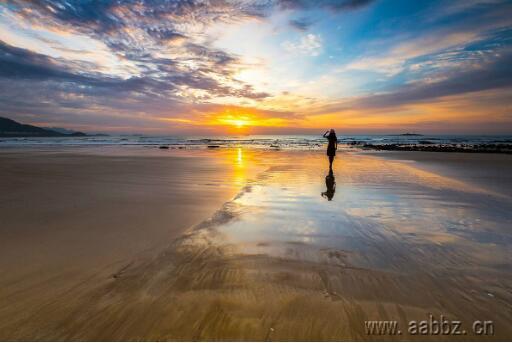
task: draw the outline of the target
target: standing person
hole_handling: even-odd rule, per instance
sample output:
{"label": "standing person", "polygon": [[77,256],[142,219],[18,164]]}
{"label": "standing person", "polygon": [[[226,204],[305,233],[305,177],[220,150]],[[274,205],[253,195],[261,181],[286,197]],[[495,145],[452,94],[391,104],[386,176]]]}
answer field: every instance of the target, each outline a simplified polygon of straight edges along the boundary
{"label": "standing person", "polygon": [[334,129],[330,129],[330,130],[325,132],[323,136],[323,137],[328,139],[327,155],[329,158],[329,173],[331,174],[333,173],[332,168],[332,163],[333,163],[337,148],[337,139],[336,134]]}

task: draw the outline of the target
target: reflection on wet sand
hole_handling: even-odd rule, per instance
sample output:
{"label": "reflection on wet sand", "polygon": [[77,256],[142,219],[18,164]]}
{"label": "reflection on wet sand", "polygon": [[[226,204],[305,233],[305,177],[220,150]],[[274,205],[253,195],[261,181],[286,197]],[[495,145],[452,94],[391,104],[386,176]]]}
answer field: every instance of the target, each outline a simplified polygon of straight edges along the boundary
{"label": "reflection on wet sand", "polygon": [[320,194],[328,200],[331,201],[334,196],[335,192],[336,184],[334,175],[331,169],[328,175],[325,177],[326,191]]}
{"label": "reflection on wet sand", "polygon": [[[257,161],[258,156],[239,149],[234,152],[234,180],[241,179],[245,157],[268,168],[249,182],[235,199],[227,203],[211,218],[192,229],[154,259],[130,262],[103,285],[66,298],[66,310],[59,304],[48,304],[46,310],[57,318],[54,326],[38,327],[31,339],[146,340],[331,340],[347,339],[364,340],[397,338],[365,335],[364,320],[397,320],[404,328],[411,319],[426,320],[429,314],[460,320],[468,330],[474,320],[494,320],[496,339],[511,336],[512,270],[510,251],[512,236],[510,232],[512,202],[507,198],[458,181],[416,169],[412,166],[371,157],[341,154],[335,175],[319,176],[317,167],[323,158],[312,153],[279,155]],[[424,336],[410,336],[404,331],[401,338],[422,340]],[[442,335],[441,339],[459,339]],[[344,181],[336,186],[335,179]]]}

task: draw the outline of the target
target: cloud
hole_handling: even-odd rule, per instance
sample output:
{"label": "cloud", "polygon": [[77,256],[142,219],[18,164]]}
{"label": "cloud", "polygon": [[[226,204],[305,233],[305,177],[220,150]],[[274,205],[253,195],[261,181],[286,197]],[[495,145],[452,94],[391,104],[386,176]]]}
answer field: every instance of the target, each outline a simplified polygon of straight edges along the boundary
{"label": "cloud", "polygon": [[[286,119],[293,113],[310,113],[315,109],[344,111],[348,108],[377,111],[407,104],[415,104],[452,95],[471,94],[483,90],[509,87],[510,71],[504,63],[512,58],[505,48],[510,45],[510,15],[510,6],[498,0],[475,0],[454,2],[447,5],[410,5],[421,10],[411,28],[410,19],[399,20],[393,10],[353,17],[364,22],[346,21],[346,34],[334,35],[328,27],[337,27],[343,12],[367,8],[376,2],[369,0],[107,0],[92,1],[70,0],[8,0],[0,12],[3,34],[0,46],[0,113],[7,116],[18,115],[62,122],[69,118],[82,125],[89,125],[94,122],[109,127],[138,126],[149,129],[157,126],[161,118],[172,119],[166,125],[180,126],[204,117],[204,113],[213,116],[227,104],[271,110],[270,119],[281,117]],[[311,59],[294,57],[319,56],[325,50],[336,57],[327,63],[321,58]],[[259,41],[252,34],[253,27],[266,25]],[[353,60],[339,68],[340,73],[333,73],[332,62]],[[367,22],[377,28],[369,34],[357,29]],[[230,39],[226,33],[239,29],[243,38]],[[262,66],[244,74],[256,59]],[[337,43],[350,47],[336,56]],[[344,93],[357,94],[358,98],[339,99]],[[311,33],[312,18],[321,21]],[[354,71],[378,72],[378,81],[373,74]],[[503,39],[496,39],[499,29]],[[312,75],[312,65],[319,75]],[[286,96],[278,96],[284,91],[290,91]],[[323,75],[329,75],[330,81],[325,81]],[[376,89],[379,93],[367,95]],[[368,74],[373,78],[367,83]]]}
{"label": "cloud", "polygon": [[493,62],[468,71],[454,73],[442,81],[423,84],[413,87],[408,86],[399,89],[389,94],[384,94],[366,98],[363,102],[363,106],[380,107],[392,106],[400,104],[424,101],[441,97],[468,93],[498,88],[505,88],[512,87],[512,67],[510,63],[512,56],[512,52],[508,51],[502,54]]}
{"label": "cloud", "polygon": [[355,109],[372,109],[393,108],[408,104],[426,102],[443,97],[466,94],[469,98],[471,93],[497,89],[512,89],[512,66],[510,62],[512,59],[512,50],[508,49],[500,52],[496,58],[492,60],[469,69],[455,70],[446,74],[438,81],[417,83],[398,87],[382,94],[368,95],[346,100],[317,109],[314,113],[323,113],[352,110]]}
{"label": "cloud", "polygon": [[[2,93],[0,97],[3,107],[2,111],[4,115],[11,115],[15,112],[27,112],[36,111],[40,112],[45,108],[39,104],[56,104],[67,109],[103,107],[119,110],[123,109],[135,111],[159,106],[169,112],[169,107],[181,107],[185,105],[178,93],[184,88],[203,89],[214,95],[231,96],[257,99],[268,97],[267,93],[255,92],[248,85],[238,88],[227,87],[208,77],[203,77],[202,73],[192,74],[167,74],[157,77],[152,77],[151,73],[138,77],[133,77],[126,79],[108,76],[98,73],[82,73],[75,70],[72,65],[67,64],[63,61],[22,49],[10,46],[0,41],[0,76]],[[224,59],[220,56],[218,64],[226,63]],[[20,94],[26,94],[29,90],[29,96],[20,98]],[[164,61],[159,61],[161,67],[165,65]]]}
{"label": "cloud", "polygon": [[149,35],[155,38],[159,41],[163,42],[168,43],[180,42],[186,40],[186,36],[184,34],[176,32],[176,31],[165,28],[161,29],[155,28],[147,28],[146,31]]}
{"label": "cloud", "polygon": [[[267,98],[269,93],[254,90],[251,85],[237,80],[234,76],[240,68],[239,57],[214,47],[204,34],[206,26],[219,22],[231,23],[261,17],[268,7],[240,3],[235,5],[230,1],[219,0],[209,3],[199,0],[158,1],[154,0],[101,1],[97,2],[62,0],[32,2],[20,0],[10,0],[3,13],[20,28],[32,27],[37,30],[29,31],[44,44],[59,51],[63,57],[57,58],[32,51],[30,44],[25,44],[25,49],[0,42],[0,101],[2,105],[1,114],[7,116],[31,116],[35,114],[62,123],[68,120],[84,122],[83,116],[89,116],[97,121],[98,125],[120,121],[128,123],[140,122],[142,118],[179,116],[204,102],[223,97],[229,97],[243,101]],[[70,48],[69,41],[78,41],[84,55],[89,53],[98,56],[97,51],[87,49],[92,47],[90,42],[101,42],[108,53],[116,58],[118,62],[129,66],[124,73],[115,73],[113,68],[100,58],[87,62],[77,60],[76,56],[81,50]],[[58,36],[59,44],[53,39]],[[10,39],[11,45],[17,39]],[[38,51],[48,51],[39,47]],[[20,96],[28,92],[30,96]]]}
{"label": "cloud", "polygon": [[65,70],[54,60],[45,55],[33,53],[27,50],[10,46],[1,41],[0,42],[0,77],[11,79],[38,79],[45,80],[51,78],[61,80],[69,80],[75,78],[81,78],[80,76],[71,74]]}
{"label": "cloud", "polygon": [[469,44],[482,38],[475,32],[467,32],[463,33],[457,32],[452,33],[440,32],[437,34],[430,33],[422,37],[416,37],[412,40],[401,43],[391,48],[388,52],[358,59],[341,68],[343,70],[360,70],[371,71],[389,76],[393,76],[401,72],[407,67],[406,63],[411,60],[420,56],[431,55],[449,50],[459,51]]}
{"label": "cloud", "polygon": [[434,10],[430,11],[428,19],[432,21],[434,20],[443,19],[450,16],[457,15],[471,11],[475,10],[482,11],[488,10],[491,8],[495,8],[502,7],[508,3],[510,7],[508,0],[466,0],[462,1],[452,1],[445,3],[439,7]]}
{"label": "cloud", "polygon": [[376,0],[276,0],[277,4],[282,8],[289,9],[304,9],[319,8],[324,8],[335,11],[353,10],[365,7],[373,3]]}
{"label": "cloud", "polygon": [[[511,16],[504,13],[512,13],[512,6],[501,0],[469,0],[467,1],[455,1],[432,8],[418,15],[416,21],[419,29],[408,32],[401,32],[393,36],[378,36],[370,41],[364,43],[361,48],[362,53],[352,61],[340,67],[339,71],[353,70],[375,72],[387,77],[392,77],[402,72],[407,71],[410,63],[416,63],[417,58],[434,59],[440,54],[452,53],[452,61],[465,58],[468,47],[481,43],[488,43],[488,49],[495,49],[507,42],[512,24]],[[478,15],[468,15],[458,20],[454,20],[453,13],[479,9]],[[390,26],[398,23],[385,23]],[[432,21],[440,23],[433,26]]]}
{"label": "cloud", "polygon": [[310,33],[302,36],[299,41],[294,42],[290,41],[286,41],[282,43],[282,47],[287,51],[291,53],[296,53],[304,55],[314,56],[318,56],[322,51],[322,45],[323,47],[321,36]]}
{"label": "cloud", "polygon": [[10,8],[23,20],[52,31],[65,31],[72,35],[79,33],[103,42],[117,56],[135,66],[139,72],[131,77],[131,82],[141,84],[155,92],[172,90],[181,87],[192,88],[208,91],[210,97],[222,95],[253,99],[265,97],[265,93],[252,91],[252,87],[236,80],[233,76],[239,67],[238,57],[211,47],[211,42],[205,41],[203,33],[204,26],[217,21],[231,22],[258,15],[258,7],[248,4],[235,6],[229,1],[219,0],[208,4],[199,0],[167,1],[147,0],[143,1],[135,0],[120,1],[106,0],[97,2],[64,0],[48,1],[44,0],[37,2],[18,0],[9,0]]}
{"label": "cloud", "polygon": [[307,31],[309,28],[313,23],[310,18],[299,18],[297,19],[293,19],[289,21],[290,26],[300,31]]}

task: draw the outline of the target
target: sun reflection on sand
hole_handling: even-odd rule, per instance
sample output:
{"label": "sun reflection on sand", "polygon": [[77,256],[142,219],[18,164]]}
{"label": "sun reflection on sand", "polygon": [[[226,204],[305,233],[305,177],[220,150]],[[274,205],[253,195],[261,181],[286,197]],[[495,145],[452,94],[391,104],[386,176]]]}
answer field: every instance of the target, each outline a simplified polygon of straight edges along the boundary
{"label": "sun reflection on sand", "polygon": [[[280,157],[278,153],[267,161],[267,171],[250,182],[250,188],[231,202],[239,208],[244,208],[244,215],[232,224],[226,225],[221,230],[244,245],[251,240],[257,245],[265,241],[290,240],[330,243],[325,237],[341,232],[354,233],[354,226],[374,227],[377,232],[394,238],[398,235],[406,235],[411,241],[438,244],[466,244],[470,233],[451,230],[454,218],[461,218],[474,231],[484,224],[478,217],[482,217],[471,212],[474,208],[468,200],[471,195],[461,198],[461,192],[478,196],[482,194],[493,195],[493,193],[457,180],[421,170],[407,164],[391,162],[369,157],[342,155],[335,164],[335,173],[337,184],[337,195],[332,200],[332,204],[323,203],[320,196],[325,190],[325,177],[318,173],[318,166],[327,163],[317,154],[303,153],[293,157],[293,163]],[[250,180],[247,176],[247,164],[259,163],[255,153],[238,148],[232,151],[234,162],[233,182],[239,186]],[[484,225],[489,228],[500,224],[488,222]]]}
{"label": "sun reflection on sand", "polygon": [[234,157],[234,161],[233,166],[234,164],[233,173],[233,183],[239,187],[243,187],[246,184],[248,175],[247,166],[244,162],[243,153],[242,148],[238,148],[233,153]]}
{"label": "sun reflection on sand", "polygon": [[238,148],[237,151],[237,161],[238,165],[243,165],[243,155],[242,148]]}
{"label": "sun reflection on sand", "polygon": [[226,177],[224,181],[227,185],[241,189],[253,178],[259,173],[260,173],[266,168],[266,164],[262,163],[262,152],[255,151],[250,149],[245,149],[241,146],[236,148],[228,149],[223,149],[216,151],[209,151],[209,153],[214,154],[218,157],[220,162],[230,166],[231,173]]}

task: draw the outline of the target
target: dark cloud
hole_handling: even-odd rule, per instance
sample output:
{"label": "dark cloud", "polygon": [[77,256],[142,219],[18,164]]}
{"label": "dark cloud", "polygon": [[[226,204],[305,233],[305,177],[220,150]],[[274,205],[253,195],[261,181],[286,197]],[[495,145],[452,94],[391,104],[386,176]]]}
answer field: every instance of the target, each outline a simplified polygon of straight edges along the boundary
{"label": "dark cloud", "polygon": [[42,0],[38,1],[20,0],[8,0],[9,5],[20,13],[25,15],[28,19],[51,18],[58,22],[71,25],[101,34],[119,30],[125,27],[156,25],[164,25],[163,31],[159,28],[151,28],[155,32],[162,32],[170,28],[172,33],[173,20],[191,23],[207,23],[219,20],[232,20],[237,16],[261,16],[269,4],[263,4],[248,2],[234,3],[228,0],[215,0],[211,1],[195,0],[66,0]]}
{"label": "dark cloud", "polygon": [[0,42],[0,77],[11,79],[36,79],[43,80],[50,79],[69,80],[75,78],[76,76],[64,70],[52,59],[47,56],[30,52],[31,51],[10,46],[1,41]]}
{"label": "dark cloud", "polygon": [[278,0],[277,2],[280,7],[288,9],[303,9],[320,8],[324,8],[335,11],[352,10],[358,9],[369,5],[376,0]]}
{"label": "dark cloud", "polygon": [[338,7],[340,9],[355,9],[366,6],[370,4],[376,0],[348,0],[346,1],[337,1],[340,3]]}
{"label": "dark cloud", "polygon": [[24,49],[14,47],[0,41],[0,78],[15,80],[49,81],[58,82],[68,82],[79,86],[94,87],[102,87],[120,91],[140,91],[151,86],[151,80],[142,78],[134,77],[127,79],[116,78],[102,75],[98,73],[83,74],[77,72],[70,68],[62,61]]}
{"label": "dark cloud", "polygon": [[171,42],[181,40],[186,38],[186,36],[185,35],[172,30],[166,28],[162,29],[147,28],[146,31],[149,35],[161,41]]}
{"label": "dark cloud", "polygon": [[309,27],[314,23],[308,18],[298,18],[300,19],[296,19],[290,20],[289,24],[294,28],[301,31],[305,31],[309,29]]}
{"label": "dark cloud", "polygon": [[123,27],[132,25],[131,21],[135,18],[141,18],[141,24],[146,22],[148,18],[157,19],[164,19],[170,14],[177,16],[185,16],[202,11],[206,11],[210,8],[204,1],[194,0],[173,0],[169,1],[147,0],[43,0],[36,1],[17,0],[9,0],[8,2],[17,8],[20,13],[24,13],[28,16],[35,13],[39,16],[53,18],[58,21],[78,27],[82,27],[99,32],[107,32],[120,29]]}
{"label": "dark cloud", "polygon": [[204,46],[196,44],[191,43],[187,44],[187,50],[193,54],[193,58],[197,61],[203,60],[208,62],[207,64],[213,63],[216,67],[223,66],[227,66],[238,61],[237,58],[223,51],[214,49]]}
{"label": "dark cloud", "polygon": [[41,17],[52,17],[63,22],[69,23],[76,26],[86,26],[93,27],[98,30],[107,31],[114,29],[122,25],[122,21],[111,14],[111,10],[122,1],[106,0],[86,1],[49,0],[27,1],[9,0],[8,2],[17,8],[22,13],[37,15]]}

